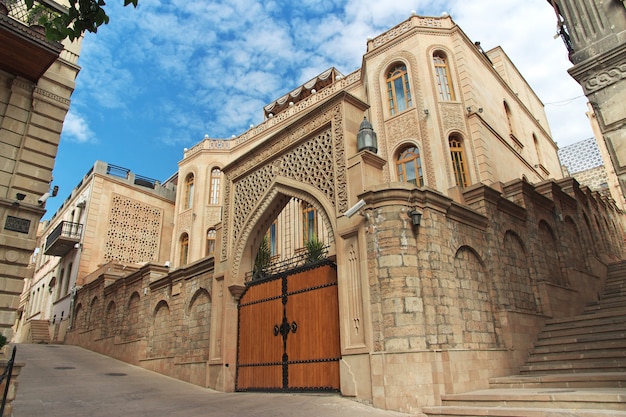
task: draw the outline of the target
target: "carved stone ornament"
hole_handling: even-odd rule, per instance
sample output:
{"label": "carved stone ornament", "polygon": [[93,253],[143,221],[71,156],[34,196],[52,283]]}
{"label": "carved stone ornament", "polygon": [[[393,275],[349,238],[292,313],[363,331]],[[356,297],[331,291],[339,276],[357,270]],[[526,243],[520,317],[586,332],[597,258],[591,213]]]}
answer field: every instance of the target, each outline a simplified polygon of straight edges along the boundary
{"label": "carved stone ornament", "polygon": [[593,93],[619,81],[624,78],[626,78],[626,63],[622,63],[614,67],[595,74],[588,78],[582,83],[586,94]]}

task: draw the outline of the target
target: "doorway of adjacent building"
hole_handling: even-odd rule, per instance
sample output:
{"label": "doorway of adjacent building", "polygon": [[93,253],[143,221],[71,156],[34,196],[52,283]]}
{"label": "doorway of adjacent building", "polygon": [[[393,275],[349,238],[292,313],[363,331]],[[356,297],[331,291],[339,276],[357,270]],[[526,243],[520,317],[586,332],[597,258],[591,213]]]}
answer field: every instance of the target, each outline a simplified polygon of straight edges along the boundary
{"label": "doorway of adjacent building", "polygon": [[330,260],[313,265],[308,265],[261,280],[249,283],[239,302],[239,327],[236,390],[241,391],[283,391],[287,392],[304,391],[340,391],[339,363],[341,355],[340,342],[336,267]]}

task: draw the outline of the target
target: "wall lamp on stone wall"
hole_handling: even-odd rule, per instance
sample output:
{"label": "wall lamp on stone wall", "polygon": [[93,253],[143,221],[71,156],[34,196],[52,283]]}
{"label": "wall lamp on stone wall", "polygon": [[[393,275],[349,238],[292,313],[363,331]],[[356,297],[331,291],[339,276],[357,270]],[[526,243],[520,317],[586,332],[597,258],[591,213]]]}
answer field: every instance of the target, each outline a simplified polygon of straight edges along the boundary
{"label": "wall lamp on stone wall", "polygon": [[415,208],[414,208],[408,212],[408,214],[411,219],[414,226],[418,226],[421,224],[422,212],[421,212]]}
{"label": "wall lamp on stone wall", "polygon": [[364,150],[368,150],[374,153],[377,153],[377,135],[372,126],[365,116],[361,124],[357,136],[357,149],[359,153]]}

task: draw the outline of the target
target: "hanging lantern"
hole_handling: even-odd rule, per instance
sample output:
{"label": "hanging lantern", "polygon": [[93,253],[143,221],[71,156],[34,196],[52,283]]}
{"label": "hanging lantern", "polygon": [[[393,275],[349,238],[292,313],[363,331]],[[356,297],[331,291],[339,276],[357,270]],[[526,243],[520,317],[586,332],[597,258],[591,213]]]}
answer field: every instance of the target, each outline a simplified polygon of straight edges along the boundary
{"label": "hanging lantern", "polygon": [[374,153],[377,153],[377,135],[372,126],[365,116],[364,119],[360,126],[359,131],[357,137],[357,147],[359,152],[364,150],[368,150]]}

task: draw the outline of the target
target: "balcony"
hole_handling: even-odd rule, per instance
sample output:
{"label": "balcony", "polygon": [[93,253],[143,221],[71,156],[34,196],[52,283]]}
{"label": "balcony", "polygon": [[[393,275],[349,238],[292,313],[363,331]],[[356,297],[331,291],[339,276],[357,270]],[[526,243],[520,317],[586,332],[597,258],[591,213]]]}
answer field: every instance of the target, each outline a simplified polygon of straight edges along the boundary
{"label": "balcony", "polygon": [[42,13],[51,16],[55,13],[61,13],[65,11],[61,6],[50,0],[37,0],[32,10],[27,10],[24,0],[0,0],[0,69],[25,78],[36,83],[39,79],[58,57],[63,50],[63,45],[58,42],[47,40],[41,28],[35,24]]}
{"label": "balcony", "polygon": [[57,256],[61,257],[65,255],[70,251],[75,248],[75,245],[80,243],[83,226],[82,224],[63,221],[51,232],[46,239],[44,255]]}

